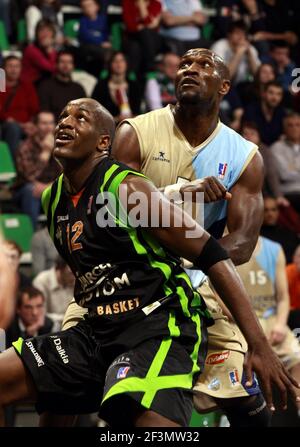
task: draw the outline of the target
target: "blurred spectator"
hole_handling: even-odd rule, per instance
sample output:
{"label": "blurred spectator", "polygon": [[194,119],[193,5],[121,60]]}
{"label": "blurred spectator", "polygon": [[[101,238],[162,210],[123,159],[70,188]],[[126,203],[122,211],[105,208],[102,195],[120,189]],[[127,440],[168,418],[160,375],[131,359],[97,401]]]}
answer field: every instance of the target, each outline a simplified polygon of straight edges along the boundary
{"label": "blurred spectator", "polygon": [[245,87],[241,93],[240,91],[242,103],[246,105],[252,102],[260,100],[263,94],[265,87],[268,82],[276,80],[276,75],[275,70],[273,65],[269,63],[262,63],[259,67],[254,77],[254,80]]}
{"label": "blurred spectator", "polygon": [[80,19],[79,33],[80,51],[80,56],[82,67],[83,68],[92,74],[98,77],[100,71],[106,64],[106,62],[111,53],[111,44],[109,40],[109,31],[107,14],[102,9],[98,0],[81,0],[80,4],[83,16]]}
{"label": "blurred spectator", "polygon": [[163,9],[162,20],[163,27],[161,30],[161,35],[163,36],[165,43],[169,50],[181,56],[190,48],[205,47],[206,43],[201,37],[201,32],[200,27],[206,23],[206,17],[202,11],[202,6],[200,0],[162,0]]}
{"label": "blurred spectator", "polygon": [[56,328],[53,321],[45,315],[45,298],[41,292],[33,287],[27,287],[19,291],[17,303],[16,316],[13,322],[6,332],[7,346],[11,346],[12,342],[18,340],[19,337],[26,339],[39,335],[43,335],[54,331]]}
{"label": "blurred spectator", "polygon": [[243,112],[242,104],[235,88],[231,87],[227,95],[223,97],[223,98],[220,104],[220,117],[223,123],[232,128],[238,132],[240,129],[242,116],[244,111]]}
{"label": "blurred spectator", "polygon": [[128,65],[125,56],[122,52],[115,52],[112,57],[109,64],[109,74],[107,78],[99,81],[96,86],[91,97],[98,101],[109,110],[117,122],[119,122],[123,119],[139,114],[142,96],[141,95],[139,83],[135,80],[130,79],[127,70]]}
{"label": "blurred spectator", "polygon": [[35,276],[42,271],[47,270],[53,267],[57,258],[58,253],[50,236],[47,227],[45,227],[35,232],[32,238],[31,242],[32,264],[33,275]]}
{"label": "blurred spectator", "polygon": [[56,71],[52,78],[42,81],[38,88],[38,94],[40,99],[41,109],[50,111],[54,114],[56,121],[66,104],[71,100],[81,98],[87,96],[81,85],[76,82],[72,81],[72,73],[74,69],[74,59],[73,54],[67,51],[62,51],[57,54]]}
{"label": "blurred spectator", "polygon": [[283,120],[285,115],[285,111],[281,104],[283,97],[283,89],[281,85],[274,81],[270,81],[265,86],[260,100],[248,105],[245,109],[244,117],[242,118],[246,121],[255,122],[258,128],[263,144],[270,145],[273,143],[281,136],[283,129]]}
{"label": "blurred spectator", "polygon": [[67,263],[62,258],[58,257],[55,264],[51,269],[40,272],[33,281],[33,285],[42,292],[45,297],[46,308],[47,316],[60,325],[60,326],[67,308],[70,302],[73,297],[75,280],[74,276]]}
{"label": "blurred spectator", "polygon": [[263,0],[260,2],[264,15],[264,30],[256,32],[253,37],[256,42],[266,41],[267,42],[273,42],[279,40],[284,40],[290,45],[295,45],[298,40],[297,35],[295,32],[295,25],[298,21],[293,18],[293,10],[289,7],[289,3],[285,0]]}
{"label": "blurred spectator", "polygon": [[242,126],[241,133],[243,137],[257,145],[262,156],[264,161],[265,177],[263,191],[265,195],[270,195],[273,197],[277,198],[277,203],[288,205],[290,205],[281,193],[280,187],[280,183],[276,165],[275,160],[270,149],[261,142],[259,132],[255,123],[248,122],[244,122]]}
{"label": "blurred spectator", "polygon": [[154,110],[165,106],[168,104],[176,104],[175,85],[175,80],[179,65],[180,59],[175,53],[166,53],[163,57],[162,61],[159,65],[159,69],[155,78],[148,80],[146,84],[145,91],[145,97],[148,109],[149,110]]}
{"label": "blurred spectator", "polygon": [[37,24],[41,19],[46,19],[50,21],[55,25],[56,31],[56,35],[60,43],[63,39],[63,14],[61,10],[61,4],[60,0],[35,0],[27,9],[25,14],[27,33],[27,38],[29,42],[34,41],[35,37],[35,32]]}
{"label": "blurred spectator", "polygon": [[18,202],[22,212],[26,213],[31,217],[34,228],[35,228],[40,211],[40,199],[43,191],[57,176],[60,171],[59,166],[56,161],[52,156],[52,152],[54,141],[53,133],[55,126],[54,115],[50,112],[40,112],[37,117],[36,122],[36,132],[22,143],[18,149],[16,159],[17,176],[14,187],[15,193],[15,200]]}
{"label": "blurred spectator", "polygon": [[19,270],[20,262],[22,251],[19,245],[15,241],[9,240],[5,240],[2,245],[7,261],[14,273],[15,279],[16,288],[18,289],[32,285],[31,284],[31,280]]}
{"label": "blurred spectator", "polygon": [[270,62],[275,68],[277,76],[277,80],[283,87],[285,91],[289,91],[291,85],[294,79],[292,75],[292,71],[296,66],[295,62],[292,61],[290,57],[290,49],[288,44],[283,41],[279,41],[272,45],[268,62]]}
{"label": "blurred spectator", "polygon": [[160,0],[122,0],[123,12],[123,20],[125,25],[127,41],[126,50],[131,69],[138,73],[140,71],[145,72],[154,70],[154,59],[161,46],[161,39],[158,32],[161,16],[162,7]]}
{"label": "blurred spectator", "polygon": [[55,40],[56,32],[55,27],[51,21],[44,19],[39,21],[36,27],[34,43],[30,44],[25,48],[23,56],[23,65],[22,78],[25,80],[36,83],[49,76],[55,71],[55,67],[57,54],[55,48]]}
{"label": "blurred spectator", "polygon": [[292,263],[287,265],[286,269],[288,280],[289,291],[290,299],[291,310],[297,309],[300,310],[300,244],[296,249],[294,253]]}
{"label": "blurred spectator", "polygon": [[260,64],[257,50],[250,43],[247,37],[246,28],[242,22],[234,22],[230,27],[226,38],[221,39],[214,43],[211,48],[215,53],[222,57],[228,66],[233,83],[237,84],[248,81],[254,76]]}
{"label": "blurred spectator", "polygon": [[276,199],[269,197],[264,197],[264,221],[260,231],[261,235],[274,241],[278,242],[282,247],[285,253],[285,256],[288,263],[291,262],[293,254],[295,250],[299,243],[299,239],[295,233],[282,226],[278,224],[279,216],[279,207],[277,203]]}
{"label": "blurred spectator", "polygon": [[6,91],[0,94],[0,131],[1,139],[5,140],[8,144],[12,154],[15,158],[15,153],[20,141],[25,134],[31,134],[33,130],[32,119],[39,109],[39,103],[36,91],[32,83],[24,81],[20,79],[22,67],[22,63],[20,59],[15,56],[9,56],[4,59],[3,66],[6,76]]}
{"label": "blurred spectator", "polygon": [[222,37],[226,36],[229,29],[233,22],[242,21],[247,27],[249,34],[253,35],[255,33],[264,29],[264,14],[258,1],[254,0],[221,0],[216,2],[217,10],[217,15],[214,21],[216,30],[216,34],[218,37]]}
{"label": "blurred spectator", "polygon": [[284,118],[284,137],[273,144],[270,148],[274,157],[279,175],[280,181],[280,188],[282,193],[288,200],[298,213],[300,213],[300,115],[293,113]]}

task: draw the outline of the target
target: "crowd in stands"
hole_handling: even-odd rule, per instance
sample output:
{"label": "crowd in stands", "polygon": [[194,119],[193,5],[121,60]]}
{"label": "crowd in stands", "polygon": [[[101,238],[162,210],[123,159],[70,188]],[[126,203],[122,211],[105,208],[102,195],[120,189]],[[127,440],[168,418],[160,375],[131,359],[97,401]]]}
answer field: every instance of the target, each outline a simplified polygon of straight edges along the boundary
{"label": "crowd in stands", "polygon": [[291,302],[290,327],[300,327],[300,80],[300,2],[295,0],[72,0],[0,0],[0,61],[6,77],[6,91],[0,93],[0,140],[6,143],[16,172],[15,179],[0,183],[0,190],[9,192],[11,198],[0,203],[0,213],[24,213],[29,215],[35,232],[32,241],[32,279],[25,278],[19,271],[20,247],[12,241],[7,242],[7,255],[15,269],[18,282],[16,318],[9,333],[30,336],[58,328],[72,293],[73,277],[64,262],[58,258],[51,240],[41,221],[40,197],[45,187],[55,179],[60,170],[51,154],[54,127],[61,111],[69,100],[89,96],[97,100],[111,112],[117,124],[124,119],[176,102],[174,82],[181,55],[190,48],[203,47],[210,48],[224,59],[229,68],[232,88],[221,104],[221,120],[259,147],[265,163],[265,216],[261,234],[281,244],[285,252]]}

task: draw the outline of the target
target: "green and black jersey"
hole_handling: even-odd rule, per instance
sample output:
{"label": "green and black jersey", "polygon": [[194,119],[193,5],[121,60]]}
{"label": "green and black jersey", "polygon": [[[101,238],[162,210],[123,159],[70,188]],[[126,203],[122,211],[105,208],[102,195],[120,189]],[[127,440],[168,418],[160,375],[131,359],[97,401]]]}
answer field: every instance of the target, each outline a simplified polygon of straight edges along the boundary
{"label": "green and black jersey", "polygon": [[[65,189],[63,173],[43,194],[42,201],[44,210],[47,217],[49,231],[58,251],[72,269],[76,279],[74,295],[78,304],[89,309],[89,316],[97,326],[97,330],[106,340],[138,321],[148,321],[147,330],[150,336],[167,335],[172,331],[176,334],[178,321],[190,320],[192,314],[196,312],[208,317],[204,302],[197,292],[193,291],[189,278],[181,268],[179,259],[162,246],[144,230],[120,223],[118,192],[120,183],[130,174],[145,177],[108,157],[100,162],[86,182],[80,196],[70,196]],[[108,195],[115,197],[117,208],[111,207],[106,200]]]}

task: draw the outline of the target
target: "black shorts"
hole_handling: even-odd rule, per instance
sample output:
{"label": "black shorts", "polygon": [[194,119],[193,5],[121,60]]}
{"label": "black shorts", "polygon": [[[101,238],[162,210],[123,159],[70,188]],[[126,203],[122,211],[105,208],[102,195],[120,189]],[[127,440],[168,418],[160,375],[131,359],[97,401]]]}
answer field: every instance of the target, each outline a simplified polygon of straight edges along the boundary
{"label": "black shorts", "polygon": [[130,405],[138,403],[145,409],[149,409],[184,426],[188,425],[191,415],[193,404],[192,388],[204,364],[207,341],[206,330],[198,314],[195,314],[190,324],[194,326],[194,340],[185,340],[176,332],[168,337],[148,339],[127,351],[120,352],[120,348],[111,346],[108,354],[101,346],[101,342],[88,322],[84,320],[75,327],[56,333],[25,340],[20,339],[12,344],[32,375],[37,391],[37,411],[41,413],[47,411],[59,414],[77,414],[99,412],[100,416],[112,426],[132,426],[132,414]]}

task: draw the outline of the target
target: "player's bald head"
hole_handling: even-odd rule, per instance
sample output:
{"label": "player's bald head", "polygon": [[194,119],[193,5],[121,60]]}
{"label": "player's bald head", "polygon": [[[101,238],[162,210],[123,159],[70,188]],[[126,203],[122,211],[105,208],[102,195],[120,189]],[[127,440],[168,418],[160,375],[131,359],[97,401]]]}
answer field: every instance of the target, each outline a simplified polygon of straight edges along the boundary
{"label": "player's bald head", "polygon": [[74,100],[69,102],[68,105],[76,105],[79,109],[84,110],[92,114],[95,121],[95,126],[99,133],[99,135],[108,134],[112,142],[114,136],[115,130],[115,122],[113,117],[108,110],[104,107],[97,101],[91,98],[79,98],[81,99]]}
{"label": "player's bald head", "polygon": [[207,55],[212,58],[213,61],[222,80],[230,80],[230,75],[229,70],[222,57],[221,57],[212,51],[208,49],[204,48],[195,48],[187,51],[182,57],[187,57],[192,56],[196,57],[202,55]]}

